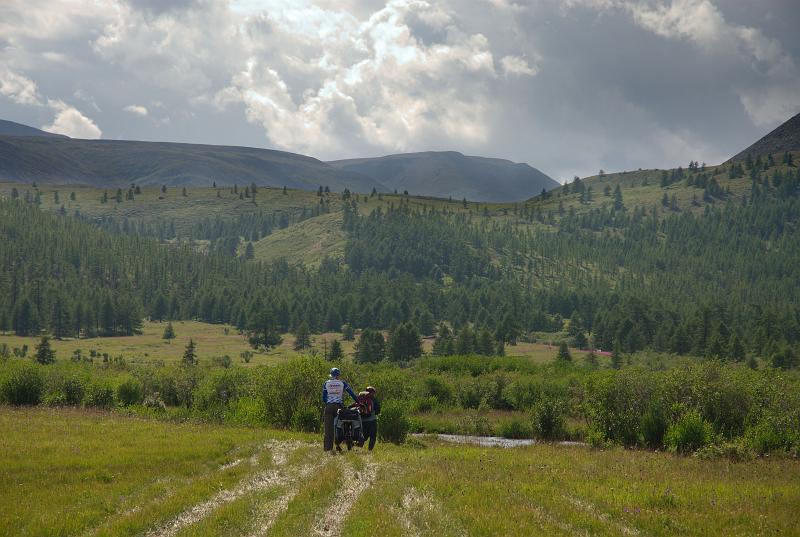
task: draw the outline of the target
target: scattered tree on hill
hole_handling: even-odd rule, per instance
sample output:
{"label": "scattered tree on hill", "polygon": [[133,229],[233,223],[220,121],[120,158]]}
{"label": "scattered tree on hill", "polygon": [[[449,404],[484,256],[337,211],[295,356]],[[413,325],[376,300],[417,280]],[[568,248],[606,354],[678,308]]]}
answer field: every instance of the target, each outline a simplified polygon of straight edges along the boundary
{"label": "scattered tree on hill", "polygon": [[615,338],[613,348],[611,359],[611,367],[616,370],[620,369],[622,365],[622,353],[621,346],[619,340]]}
{"label": "scattered tree on hill", "polygon": [[420,334],[417,328],[414,324],[409,322],[400,324],[391,332],[388,343],[388,357],[393,361],[404,361],[421,356],[422,352],[422,344]]}
{"label": "scattered tree on hill", "polygon": [[355,333],[353,327],[349,324],[344,324],[341,328],[343,340],[348,341],[353,341],[355,338]]}
{"label": "scattered tree on hill", "polygon": [[455,345],[455,353],[458,355],[465,355],[474,354],[476,345],[475,336],[473,331],[466,323],[459,332],[456,338]]}
{"label": "scattered tree on hill", "polygon": [[50,338],[47,336],[42,336],[39,343],[35,346],[35,361],[40,364],[44,365],[53,364],[56,360],[56,355],[50,344]]}
{"label": "scattered tree on hill", "polygon": [[249,343],[255,349],[259,349],[268,350],[278,345],[282,342],[282,338],[277,330],[274,318],[272,314],[266,310],[261,309],[250,316],[249,328],[250,332]]}
{"label": "scattered tree on hill", "polygon": [[255,255],[254,254],[254,247],[252,242],[248,241],[245,251],[245,256],[244,254],[245,259],[254,259]]}
{"label": "scattered tree on hill", "polygon": [[572,357],[570,353],[568,348],[567,343],[562,341],[559,346],[558,352],[557,354],[556,361],[560,363],[566,363],[572,361]]}
{"label": "scattered tree on hill", "polygon": [[310,347],[311,346],[310,331],[309,327],[307,322],[303,321],[298,327],[297,331],[295,333],[295,340],[293,348],[296,350],[300,351]]}
{"label": "scattered tree on hill", "polygon": [[433,347],[432,353],[437,356],[447,356],[455,354],[455,347],[452,332],[445,322],[439,323],[439,325]]}
{"label": "scattered tree on hill", "polygon": [[620,184],[617,184],[614,190],[613,197],[614,202],[613,207],[615,211],[619,211],[624,210],[624,206],[622,193],[621,189]]}
{"label": "scattered tree on hill", "polygon": [[342,359],[344,355],[342,346],[338,339],[334,339],[331,344],[330,350],[329,350],[327,358],[330,361],[338,362]]}
{"label": "scattered tree on hill", "polygon": [[172,324],[171,321],[169,321],[163,332],[162,339],[164,339],[171,343],[171,339],[175,339],[176,335]]}
{"label": "scattered tree on hill", "polygon": [[356,362],[362,363],[377,362],[382,361],[386,354],[386,346],[383,334],[378,330],[367,328],[362,333],[355,346],[355,354],[354,358]]}
{"label": "scattered tree on hill", "polygon": [[186,187],[183,187],[182,190],[182,195],[183,197],[187,197],[188,196]]}
{"label": "scattered tree on hill", "polygon": [[476,354],[488,356],[494,355],[496,351],[495,339],[492,334],[486,326],[483,326],[477,336],[477,344],[475,350]]}
{"label": "scattered tree on hill", "polygon": [[192,338],[190,338],[182,357],[182,364],[189,366],[195,366],[198,362],[196,352],[196,348]]}

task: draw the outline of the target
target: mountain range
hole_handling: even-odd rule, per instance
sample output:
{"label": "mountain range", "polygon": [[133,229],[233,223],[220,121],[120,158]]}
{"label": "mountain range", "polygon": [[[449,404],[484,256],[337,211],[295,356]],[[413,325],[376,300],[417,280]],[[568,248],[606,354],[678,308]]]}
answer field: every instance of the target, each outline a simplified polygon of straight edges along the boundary
{"label": "mountain range", "polygon": [[12,122],[0,120],[0,180],[49,183],[74,183],[98,187],[117,188],[136,183],[141,185],[194,186],[249,184],[312,190],[324,185],[337,192],[348,188],[357,192],[408,192],[412,195],[461,198],[483,201],[513,201],[525,199],[558,186],[557,182],[533,167],[506,160],[467,156],[457,152],[424,152],[326,162],[304,155],[268,149],[184,143],[73,139]]}

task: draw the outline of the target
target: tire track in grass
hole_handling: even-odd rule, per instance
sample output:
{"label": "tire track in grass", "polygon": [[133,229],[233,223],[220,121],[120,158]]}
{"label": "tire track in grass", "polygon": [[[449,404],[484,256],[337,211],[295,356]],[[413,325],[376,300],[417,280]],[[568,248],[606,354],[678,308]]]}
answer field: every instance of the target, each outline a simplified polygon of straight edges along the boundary
{"label": "tire track in grass", "polygon": [[[272,487],[288,484],[291,480],[291,474],[286,472],[282,468],[287,461],[290,454],[300,447],[307,445],[300,442],[289,442],[271,441],[266,445],[271,451],[274,466],[272,470],[258,473],[254,476],[241,482],[237,487],[220,491],[208,500],[195,505],[184,511],[164,525],[147,533],[147,537],[173,537],[182,529],[203,519],[221,505],[234,501],[249,493]],[[257,454],[251,457],[251,463],[257,463]]]}
{"label": "tire track in grass", "polygon": [[258,515],[256,526],[253,532],[247,535],[249,537],[261,537],[267,535],[269,531],[281,514],[286,511],[290,503],[300,491],[300,484],[317,471],[330,462],[324,458],[319,458],[312,464],[308,464],[300,467],[291,477],[291,487],[283,494],[278,498],[266,505]]}
{"label": "tire track in grass", "polygon": [[641,535],[639,530],[626,525],[613,519],[606,513],[599,510],[595,505],[588,501],[574,496],[564,496],[573,506],[586,513],[607,524],[614,526],[621,534],[631,537],[636,537]]}
{"label": "tire track in grass", "polygon": [[332,503],[318,521],[311,534],[323,537],[340,537],[342,533],[342,525],[348,514],[357,500],[364,491],[371,487],[375,480],[377,472],[377,464],[368,461],[361,471],[357,471],[351,464],[344,463],[343,473],[344,477],[342,484]]}

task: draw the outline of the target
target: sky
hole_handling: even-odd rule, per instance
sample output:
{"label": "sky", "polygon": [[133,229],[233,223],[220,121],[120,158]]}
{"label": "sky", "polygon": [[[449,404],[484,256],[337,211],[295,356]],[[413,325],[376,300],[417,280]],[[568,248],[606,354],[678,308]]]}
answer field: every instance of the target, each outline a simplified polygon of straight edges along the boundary
{"label": "sky", "polygon": [[800,4],[794,0],[333,0],[0,0],[0,117],[74,137],[206,143],[283,149],[327,160],[429,150],[452,150],[528,163],[560,181],[607,171],[684,166],[690,161],[721,163],[800,110]]}

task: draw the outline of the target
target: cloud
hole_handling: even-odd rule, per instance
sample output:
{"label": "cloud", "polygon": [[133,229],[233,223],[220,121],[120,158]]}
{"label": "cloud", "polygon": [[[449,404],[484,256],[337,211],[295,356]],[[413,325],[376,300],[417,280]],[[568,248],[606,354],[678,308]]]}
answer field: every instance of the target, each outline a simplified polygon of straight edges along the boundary
{"label": "cloud", "polygon": [[148,110],[146,107],[139,105],[128,105],[123,108],[124,111],[144,117],[148,115]]}
{"label": "cloud", "polygon": [[47,105],[56,111],[56,114],[52,124],[43,126],[42,129],[46,131],[65,135],[73,138],[94,139],[101,138],[102,132],[98,126],[91,120],[74,107],[70,106],[59,100],[48,100]]}
{"label": "cloud", "polygon": [[[270,55],[251,53],[243,69],[232,77],[229,85],[217,92],[211,100],[219,108],[238,102],[244,104],[248,120],[263,127],[271,140],[283,148],[330,157],[353,154],[358,147],[371,151],[401,151],[419,147],[420,143],[444,135],[454,144],[485,142],[490,85],[497,75],[489,41],[479,33],[468,33],[458,26],[450,13],[438,6],[420,0],[392,0],[362,23],[345,14],[307,5],[287,6],[259,15],[249,23],[256,29],[269,28],[268,42],[274,38],[284,44],[284,54]],[[426,34],[429,42],[417,37],[414,32]]]}
{"label": "cloud", "polygon": [[42,103],[38,90],[37,84],[25,76],[16,73],[8,69],[0,69],[0,93],[18,104],[27,105],[41,105]]}
{"label": "cloud", "polygon": [[525,59],[517,56],[504,56],[501,61],[504,70],[507,75],[514,75],[533,76],[538,73],[538,69],[529,65]]}

